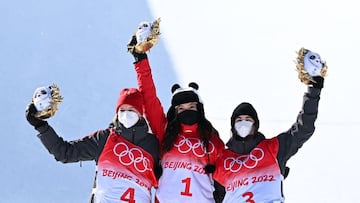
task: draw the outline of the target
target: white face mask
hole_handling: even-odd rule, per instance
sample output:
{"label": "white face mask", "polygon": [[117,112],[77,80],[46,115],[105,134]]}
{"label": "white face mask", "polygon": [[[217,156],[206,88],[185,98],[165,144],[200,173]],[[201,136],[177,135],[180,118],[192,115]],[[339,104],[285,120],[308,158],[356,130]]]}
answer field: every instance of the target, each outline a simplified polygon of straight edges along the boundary
{"label": "white face mask", "polygon": [[139,121],[139,117],[137,113],[133,111],[119,111],[118,114],[118,119],[120,123],[124,125],[124,127],[129,128],[133,126]]}
{"label": "white face mask", "polygon": [[253,122],[249,121],[242,120],[244,121],[240,121],[236,122],[234,126],[236,131],[237,131],[237,133],[240,137],[244,138],[249,135],[250,131],[252,130]]}

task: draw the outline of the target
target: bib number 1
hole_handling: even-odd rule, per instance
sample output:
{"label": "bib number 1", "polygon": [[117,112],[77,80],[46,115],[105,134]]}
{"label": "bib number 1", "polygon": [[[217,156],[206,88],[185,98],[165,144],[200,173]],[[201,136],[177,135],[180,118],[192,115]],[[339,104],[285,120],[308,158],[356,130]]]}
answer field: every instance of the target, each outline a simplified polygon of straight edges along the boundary
{"label": "bib number 1", "polygon": [[191,194],[190,189],[191,177],[190,179],[189,177],[184,179],[183,178],[182,183],[186,185],[185,186],[184,191],[181,192],[181,195],[186,196],[192,196],[192,192]]}

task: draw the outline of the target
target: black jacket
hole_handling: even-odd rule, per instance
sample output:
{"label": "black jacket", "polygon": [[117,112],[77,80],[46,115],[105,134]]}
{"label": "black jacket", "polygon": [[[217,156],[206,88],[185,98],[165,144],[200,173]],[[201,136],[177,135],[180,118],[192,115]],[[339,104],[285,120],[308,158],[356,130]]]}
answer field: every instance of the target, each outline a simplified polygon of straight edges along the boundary
{"label": "black jacket", "polygon": [[155,166],[154,172],[158,178],[160,173],[159,158],[159,142],[155,135],[148,133],[148,128],[146,123],[144,120],[140,120],[136,125],[128,129],[125,128],[115,120],[107,129],[97,131],[87,136],[77,140],[70,141],[66,141],[56,133],[54,129],[49,125],[45,125],[38,128],[39,135],[38,136],[43,144],[52,155],[54,155],[55,159],[63,163],[68,163],[93,160],[97,163],[99,157],[102,151],[110,133],[110,129],[114,128],[119,135],[132,143],[142,148],[151,154],[154,160]]}
{"label": "black jacket", "polygon": [[[308,91],[304,95],[302,108],[299,113],[297,117],[296,121],[289,130],[283,132],[276,136],[279,142],[279,148],[277,156],[278,163],[282,174],[285,179],[288,174],[289,169],[286,165],[287,161],[292,157],[313,134],[315,130],[315,122],[317,117],[318,111],[318,106],[320,98],[321,89],[312,87],[308,87]],[[226,145],[231,150],[237,153],[242,154],[247,154],[259,144],[262,140],[266,139],[262,133],[258,132],[252,139],[239,139],[235,138],[236,134],[232,136]],[[222,194],[220,193],[222,199],[225,195],[225,191],[222,187]]]}

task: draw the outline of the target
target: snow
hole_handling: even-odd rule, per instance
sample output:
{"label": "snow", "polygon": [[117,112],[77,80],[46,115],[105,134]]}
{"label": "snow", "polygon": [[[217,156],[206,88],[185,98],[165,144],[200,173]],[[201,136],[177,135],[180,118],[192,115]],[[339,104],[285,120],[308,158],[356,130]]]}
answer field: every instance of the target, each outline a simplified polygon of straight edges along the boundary
{"label": "snow", "polygon": [[358,136],[355,129],[360,125],[357,91],[359,91],[357,62],[360,30],[357,22],[360,17],[354,0],[333,1],[290,1],[280,0],[268,1],[204,0],[162,1],[158,0],[140,1],[118,1],[90,2],[86,0],[53,2],[16,0],[0,2],[0,57],[0,83],[3,90],[0,112],[0,122],[4,132],[0,146],[2,168],[0,177],[3,182],[0,187],[1,195],[0,202],[32,202],[36,203],[79,202],[88,202],[91,190],[95,167],[93,162],[62,164],[56,161],[47,151],[36,136],[36,132],[25,120],[24,111],[36,87],[55,83],[60,87],[64,100],[55,116],[48,121],[65,140],[78,139],[96,130],[106,128],[114,115],[116,101],[121,88],[136,86],[136,76],[132,65],[133,59],[126,51],[126,45],[139,22],[161,17],[161,38],[158,45],[151,50],[149,57],[159,96],[166,110],[169,106],[171,85],[175,83],[186,84],[195,80],[199,85],[199,91],[205,104],[206,115],[219,131],[225,142],[229,137],[230,115],[238,103],[245,101],[252,103],[258,111],[261,131],[269,138],[289,128],[294,121],[301,106],[302,95],[306,88],[297,78],[294,61],[298,48],[305,47],[317,52],[327,61],[329,69],[322,94],[315,134],[288,163],[291,169],[289,176],[284,182],[284,191],[287,202],[295,203],[310,202],[358,202],[356,185],[360,168],[357,147]]}

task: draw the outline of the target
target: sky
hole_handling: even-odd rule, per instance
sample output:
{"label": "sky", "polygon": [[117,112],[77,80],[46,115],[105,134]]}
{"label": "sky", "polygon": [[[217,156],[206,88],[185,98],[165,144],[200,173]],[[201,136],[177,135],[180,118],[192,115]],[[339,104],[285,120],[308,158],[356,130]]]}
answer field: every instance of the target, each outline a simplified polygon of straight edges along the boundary
{"label": "sky", "polygon": [[161,34],[159,42],[148,54],[159,97],[165,109],[169,107],[171,95],[170,88],[175,83],[185,86],[190,82],[197,82],[207,117],[219,131],[222,139],[226,142],[230,135],[230,117],[233,109],[243,101],[251,102],[259,113],[260,131],[270,138],[288,129],[295,120],[301,107],[303,94],[307,87],[298,80],[295,68],[296,51],[302,47],[318,52],[327,63],[329,69],[321,96],[318,118],[314,135],[288,163],[290,174],[284,182],[284,192],[287,203],[299,203],[358,202],[356,184],[360,179],[357,174],[360,170],[357,143],[359,139],[355,129],[360,125],[358,102],[360,98],[356,95],[360,87],[357,81],[359,71],[357,64],[360,30],[357,22],[360,17],[355,0],[286,1],[282,0],[267,1],[263,0],[253,1],[223,0],[173,1],[150,0],[126,1],[50,1],[41,0],[35,1],[16,0],[0,2],[0,85],[3,91],[0,108],[0,122],[3,129],[0,162],[0,177],[3,182],[0,186],[1,202],[68,203],[88,202],[94,176],[95,162],[64,164],[57,162],[47,151],[36,136],[36,132],[26,121],[24,112],[36,87],[57,84],[64,98],[55,116],[47,120],[64,139],[73,140],[107,127],[115,113],[115,106],[120,90],[125,87],[136,87],[136,76],[133,67],[133,59],[125,47],[139,22],[161,18]]}

